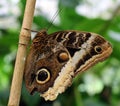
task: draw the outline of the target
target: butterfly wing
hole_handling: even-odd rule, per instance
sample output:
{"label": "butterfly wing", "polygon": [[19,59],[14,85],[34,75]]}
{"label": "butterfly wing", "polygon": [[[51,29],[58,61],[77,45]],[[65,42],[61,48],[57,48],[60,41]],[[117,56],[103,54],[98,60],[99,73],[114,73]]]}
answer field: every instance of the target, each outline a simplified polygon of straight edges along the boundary
{"label": "butterfly wing", "polygon": [[30,48],[30,50],[27,57],[25,68],[25,73],[24,75],[26,86],[29,92],[32,94],[36,91],[43,93],[49,89],[50,87],[54,86],[54,83],[57,77],[58,77],[62,67],[66,64],[70,57],[70,56],[67,50],[64,45],[60,44],[53,39],[52,38],[51,40],[52,36],[51,37],[44,32],[39,32],[41,33],[38,33],[34,39],[33,38],[32,44]]}
{"label": "butterfly wing", "polygon": [[62,43],[67,49],[71,57],[71,61],[73,61],[73,66],[75,66],[74,73],[75,71],[75,75],[79,72],[87,70],[89,68],[100,61],[102,61],[106,59],[111,54],[112,50],[112,48],[109,42],[105,40],[102,36],[99,35],[94,33],[75,31],[63,31],[59,32],[52,34],[53,38],[59,43]]}
{"label": "butterfly wing", "polygon": [[85,32],[75,31],[61,31],[48,35],[45,33],[47,32],[42,32],[38,33],[36,37],[35,37],[31,46],[30,52],[29,52],[26,64],[25,73],[25,79],[26,85],[30,93],[32,93],[35,91],[41,92],[41,96],[45,98],[45,100],[54,100],[60,93],[64,92],[67,87],[71,85],[73,77],[75,77],[79,72],[87,70],[89,68],[95,64],[100,61],[102,61],[108,57],[111,54],[112,50],[111,45],[102,37],[97,34]]}

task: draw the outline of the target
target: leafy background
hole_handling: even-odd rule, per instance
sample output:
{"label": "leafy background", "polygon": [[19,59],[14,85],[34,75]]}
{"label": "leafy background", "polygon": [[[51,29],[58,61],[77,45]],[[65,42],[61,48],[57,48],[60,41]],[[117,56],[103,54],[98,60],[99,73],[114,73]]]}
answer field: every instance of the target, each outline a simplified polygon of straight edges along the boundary
{"label": "leafy background", "polygon": [[[73,30],[81,30],[93,32],[98,33],[105,37],[109,41],[110,41],[113,47],[113,52],[109,59],[103,62],[98,64],[92,68],[85,72],[79,75],[75,78],[72,86],[67,89],[65,93],[61,94],[55,101],[51,102],[45,102],[43,98],[40,98],[39,93],[32,96],[28,93],[25,87],[23,81],[22,93],[21,97],[20,106],[120,106],[120,4],[119,0],[106,0],[111,3],[112,1],[113,5],[110,5],[108,9],[103,9],[102,14],[96,15],[91,15],[94,10],[89,10],[86,14],[79,14],[76,10],[79,5],[86,5],[88,9],[90,7],[95,7],[92,9],[98,10],[99,5],[103,1],[96,0],[90,1],[92,0],[59,0],[57,6],[59,11],[60,10],[62,11],[57,14],[59,17],[59,22],[53,22],[52,26],[49,28],[48,33],[51,33],[60,30],[72,29]],[[0,11],[1,9],[0,17],[0,106],[6,106],[8,101],[10,87],[14,66],[16,54],[18,43],[19,34],[22,22],[26,0],[2,0],[0,4]],[[36,8],[33,23],[33,29],[38,30],[50,27],[51,20],[45,15],[39,7],[39,3],[43,0],[37,0]],[[108,18],[104,17],[108,13]],[[85,9],[82,9],[83,13],[84,13]],[[104,5],[102,3],[101,7]],[[53,1],[55,0],[51,0],[51,2]],[[47,11],[47,5],[46,8]],[[42,4],[45,5],[47,4]],[[2,13],[3,10],[3,15]]]}

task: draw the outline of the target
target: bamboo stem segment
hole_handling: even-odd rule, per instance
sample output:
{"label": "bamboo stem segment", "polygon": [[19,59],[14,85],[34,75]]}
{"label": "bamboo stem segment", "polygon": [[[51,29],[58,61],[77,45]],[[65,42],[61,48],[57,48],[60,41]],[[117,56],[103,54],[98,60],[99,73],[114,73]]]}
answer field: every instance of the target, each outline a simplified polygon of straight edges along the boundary
{"label": "bamboo stem segment", "polygon": [[21,94],[22,82],[24,70],[25,62],[27,47],[28,44],[30,39],[30,31],[23,29],[26,28],[31,29],[31,27],[33,19],[35,6],[36,0],[27,0],[26,5],[24,16],[23,22],[19,38],[19,42],[17,54],[16,59],[14,71],[13,77],[12,81],[10,94],[8,104],[8,106],[19,106],[19,103]]}

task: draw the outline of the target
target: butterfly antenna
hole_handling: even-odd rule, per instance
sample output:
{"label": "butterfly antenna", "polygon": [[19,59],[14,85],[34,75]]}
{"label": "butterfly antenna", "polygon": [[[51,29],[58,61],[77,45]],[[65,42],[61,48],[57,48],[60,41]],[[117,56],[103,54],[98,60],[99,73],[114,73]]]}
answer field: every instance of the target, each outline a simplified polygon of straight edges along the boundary
{"label": "butterfly antenna", "polygon": [[45,30],[49,31],[48,30],[52,25],[54,21],[58,15],[62,10],[62,8],[60,8],[60,9],[56,11],[52,19],[51,20],[51,21],[47,29]]}

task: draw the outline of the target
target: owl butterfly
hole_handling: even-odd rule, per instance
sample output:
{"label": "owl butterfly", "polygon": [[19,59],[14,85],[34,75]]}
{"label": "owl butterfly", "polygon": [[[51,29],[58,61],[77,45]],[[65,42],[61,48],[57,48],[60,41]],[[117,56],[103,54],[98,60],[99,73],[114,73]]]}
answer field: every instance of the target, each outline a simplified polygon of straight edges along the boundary
{"label": "owl butterfly", "polygon": [[74,77],[79,73],[83,71],[85,71],[97,63],[104,60],[109,57],[112,51],[112,48],[109,42],[107,41],[101,36],[97,34],[88,32],[76,31],[72,30],[66,31],[61,31],[48,35],[46,31],[42,30],[43,31],[38,32],[32,42],[28,56],[26,61],[25,70],[25,80],[26,86],[31,95],[32,94],[36,91],[41,93],[39,94],[46,100],[55,100],[59,94],[65,91],[67,87],[69,87],[72,83]]}

